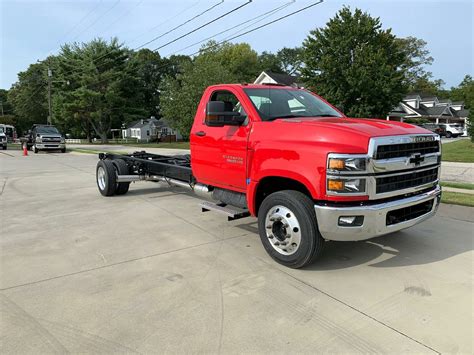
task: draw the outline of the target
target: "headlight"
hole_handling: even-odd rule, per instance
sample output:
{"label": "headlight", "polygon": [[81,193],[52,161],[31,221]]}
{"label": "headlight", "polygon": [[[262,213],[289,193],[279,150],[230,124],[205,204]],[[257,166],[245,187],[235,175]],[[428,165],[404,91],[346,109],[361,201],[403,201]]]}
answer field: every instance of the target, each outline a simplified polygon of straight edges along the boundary
{"label": "headlight", "polygon": [[328,169],[338,171],[366,171],[366,158],[358,158],[360,157],[354,158],[350,157],[340,158],[333,158],[329,157],[328,162]]}
{"label": "headlight", "polygon": [[358,179],[360,178],[354,179],[343,179],[328,177],[327,182],[327,190],[332,192],[341,193],[349,193],[347,194],[355,193],[359,194],[360,193],[364,193],[366,190],[366,178]]}
{"label": "headlight", "polygon": [[36,138],[36,142],[42,142],[42,137],[41,136],[37,136]]}

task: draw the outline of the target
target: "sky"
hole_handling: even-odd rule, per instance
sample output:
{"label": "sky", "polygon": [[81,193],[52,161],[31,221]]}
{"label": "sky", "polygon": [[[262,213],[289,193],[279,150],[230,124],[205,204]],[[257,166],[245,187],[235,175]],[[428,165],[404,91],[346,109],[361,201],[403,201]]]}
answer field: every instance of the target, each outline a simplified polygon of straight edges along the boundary
{"label": "sky", "polygon": [[[29,64],[45,59],[48,55],[58,53],[61,44],[69,42],[86,42],[96,37],[108,39],[116,35],[127,47],[136,48],[192,18],[212,6],[221,2],[221,0],[89,0],[0,0],[1,39],[0,88],[9,89],[17,79],[17,73],[26,70]],[[343,6],[357,7],[380,19],[384,28],[392,28],[393,33],[399,37],[413,36],[425,40],[435,62],[428,68],[436,79],[444,79],[446,88],[458,85],[466,74],[473,74],[473,2],[469,0],[450,1],[414,0],[380,0],[352,1],[326,0],[319,5],[235,40],[235,42],[248,42],[257,52],[268,51],[274,52],[283,47],[294,47],[300,45],[312,29],[323,26]],[[191,54],[199,49],[199,45],[183,49],[199,41],[291,1],[287,0],[253,0],[250,4],[178,41],[159,50],[162,56],[173,54]],[[144,47],[154,49],[248,1],[226,0],[211,10]],[[308,5],[315,1],[297,0],[280,11],[247,29],[252,28]],[[219,42],[242,28],[240,27],[216,37]]]}

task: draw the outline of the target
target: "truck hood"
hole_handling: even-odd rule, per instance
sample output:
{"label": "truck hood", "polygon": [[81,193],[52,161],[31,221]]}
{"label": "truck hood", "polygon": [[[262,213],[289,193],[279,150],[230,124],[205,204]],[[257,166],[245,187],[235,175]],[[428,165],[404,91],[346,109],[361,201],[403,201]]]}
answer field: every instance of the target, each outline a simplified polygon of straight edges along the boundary
{"label": "truck hood", "polygon": [[401,122],[375,119],[339,118],[327,118],[307,117],[299,119],[286,119],[283,121],[297,123],[307,127],[307,126],[325,128],[331,128],[349,133],[355,133],[369,138],[374,137],[413,134],[432,134],[432,132],[417,126]]}
{"label": "truck hood", "polygon": [[269,122],[254,122],[252,132],[254,143],[259,146],[272,145],[282,147],[291,147],[296,150],[308,149],[312,151],[354,154],[363,154],[367,153],[370,138],[374,137],[419,134],[431,134],[433,133],[420,127],[400,122],[370,119],[305,117],[304,118],[279,119]]}

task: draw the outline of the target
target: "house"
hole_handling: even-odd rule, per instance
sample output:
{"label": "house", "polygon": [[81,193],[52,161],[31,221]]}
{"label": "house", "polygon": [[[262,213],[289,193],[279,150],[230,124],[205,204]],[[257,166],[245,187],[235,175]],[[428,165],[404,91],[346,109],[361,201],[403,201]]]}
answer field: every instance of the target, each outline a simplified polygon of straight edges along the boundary
{"label": "house", "polygon": [[175,141],[182,140],[182,137],[179,132],[170,127],[167,121],[163,118],[159,120],[152,116],[148,119],[142,119],[135,121],[130,124],[126,128],[122,128],[122,138],[135,138],[139,141],[143,141],[147,142],[152,141]]}
{"label": "house", "polygon": [[387,120],[404,121],[408,119],[425,119],[434,123],[459,123],[465,126],[469,114],[469,110],[465,109],[463,102],[453,102],[448,99],[440,99],[435,96],[424,96],[418,93],[414,93],[404,97],[402,101],[388,113]]}
{"label": "house", "polygon": [[303,87],[301,83],[299,83],[299,79],[297,76],[287,75],[289,74],[276,73],[269,71],[263,71],[257,78],[254,82],[254,84],[273,84],[277,85],[277,84],[295,87]]}

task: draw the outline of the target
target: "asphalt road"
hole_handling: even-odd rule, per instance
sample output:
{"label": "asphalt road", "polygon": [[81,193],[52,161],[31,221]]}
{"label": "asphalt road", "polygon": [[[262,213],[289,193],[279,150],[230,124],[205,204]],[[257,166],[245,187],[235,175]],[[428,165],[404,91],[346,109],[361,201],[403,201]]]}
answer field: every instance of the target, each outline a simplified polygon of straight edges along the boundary
{"label": "asphalt road", "polygon": [[304,270],[291,270],[278,265],[267,256],[258,238],[255,218],[228,222],[218,214],[200,212],[197,200],[182,191],[151,183],[135,183],[126,196],[105,198],[97,192],[94,174],[96,159],[94,155],[64,154],[41,154],[22,157],[18,150],[0,154],[0,209],[1,223],[0,254],[0,353],[164,353],[233,353],[238,352],[277,353],[473,353],[473,243],[474,209],[442,204],[436,217],[405,231],[364,242],[343,243],[327,242],[325,253],[318,263]]}

